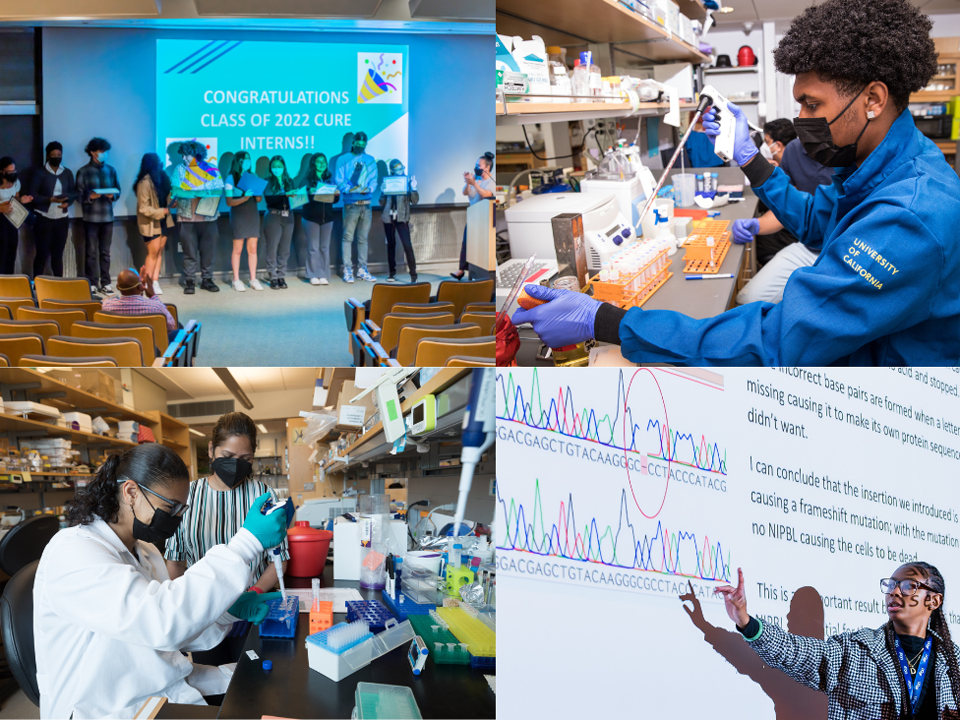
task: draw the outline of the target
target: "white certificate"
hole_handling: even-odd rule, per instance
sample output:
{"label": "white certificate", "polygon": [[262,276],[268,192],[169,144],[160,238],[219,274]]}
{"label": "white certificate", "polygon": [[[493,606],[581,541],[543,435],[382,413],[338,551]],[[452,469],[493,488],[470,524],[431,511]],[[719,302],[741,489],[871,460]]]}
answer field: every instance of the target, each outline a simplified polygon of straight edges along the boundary
{"label": "white certificate", "polygon": [[219,207],[220,197],[219,195],[204,197],[199,200],[195,212],[198,215],[206,217],[212,217],[216,215]]}
{"label": "white certificate", "polygon": [[15,198],[11,197],[10,201],[11,207],[11,212],[5,216],[18,230],[29,216],[29,211]]}

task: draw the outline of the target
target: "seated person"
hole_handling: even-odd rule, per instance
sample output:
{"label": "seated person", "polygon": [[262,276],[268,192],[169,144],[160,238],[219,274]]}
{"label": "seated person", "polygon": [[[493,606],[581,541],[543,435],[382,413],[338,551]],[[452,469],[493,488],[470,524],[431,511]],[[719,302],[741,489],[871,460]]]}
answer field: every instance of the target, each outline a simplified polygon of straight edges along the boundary
{"label": "seated person", "polygon": [[[779,302],[782,298],[784,287],[791,273],[797,268],[812,266],[819,254],[801,243],[764,207],[759,218],[735,220],[732,229],[735,243],[751,242],[756,234],[757,261],[761,268],[736,297],[740,305],[758,301]],[[776,119],[764,125],[764,144],[760,148],[762,155],[780,166],[787,174],[793,186],[806,193],[815,194],[818,186],[832,183],[834,169],[822,165],[808,156],[796,134],[791,121],[787,119]]]}
{"label": "seated person", "polygon": [[103,300],[102,305],[102,311],[132,316],[152,314],[163,314],[166,318],[168,334],[168,342],[172,342],[176,337],[178,330],[183,328],[174,319],[162,301],[155,295],[152,282],[143,282],[142,278],[146,278],[146,270],[142,268],[139,275],[132,267],[119,272],[116,287],[120,294]]}
{"label": "seated person", "polygon": [[[690,168],[707,168],[725,166],[724,162],[716,153],[713,145],[705,133],[702,123],[698,122],[695,126],[687,141],[685,148]],[[695,112],[690,112],[690,120],[695,116]]]}

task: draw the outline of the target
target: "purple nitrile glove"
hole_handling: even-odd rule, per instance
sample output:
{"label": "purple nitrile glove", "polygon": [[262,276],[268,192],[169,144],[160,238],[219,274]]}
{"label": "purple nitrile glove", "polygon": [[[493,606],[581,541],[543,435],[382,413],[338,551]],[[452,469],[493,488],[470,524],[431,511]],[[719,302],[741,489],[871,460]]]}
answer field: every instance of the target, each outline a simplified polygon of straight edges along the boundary
{"label": "purple nitrile glove", "polygon": [[548,301],[529,310],[518,309],[511,318],[515,326],[529,322],[541,340],[551,348],[558,348],[583,342],[594,338],[594,320],[601,303],[585,294],[566,290],[558,290],[530,284],[525,286],[525,291],[531,298]]}
{"label": "purple nitrile glove", "polygon": [[732,232],[735,244],[745,244],[753,241],[755,235],[759,234],[759,219],[738,219],[733,222]]}
{"label": "purple nitrile glove", "polygon": [[[728,102],[727,105],[736,120],[734,146],[734,160],[738,165],[743,166],[755,155],[759,153],[759,151],[751,138],[749,123],[742,110],[735,103]],[[702,122],[705,132],[710,140],[715,143],[715,139],[720,131],[720,126],[716,119],[717,108],[711,106],[702,116]]]}

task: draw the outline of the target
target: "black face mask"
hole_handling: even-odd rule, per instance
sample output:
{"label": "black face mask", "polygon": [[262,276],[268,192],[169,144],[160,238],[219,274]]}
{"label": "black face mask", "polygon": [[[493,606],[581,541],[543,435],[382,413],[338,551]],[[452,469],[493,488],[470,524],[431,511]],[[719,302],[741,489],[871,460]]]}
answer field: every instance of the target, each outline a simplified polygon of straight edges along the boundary
{"label": "black face mask", "polygon": [[482,178],[484,173],[483,169],[478,165],[474,168],[475,176],[478,179]]}
{"label": "black face mask", "polygon": [[213,471],[222,482],[232,489],[239,485],[252,475],[253,468],[252,464],[242,458],[236,457],[220,457],[213,460],[212,467]]}
{"label": "black face mask", "polygon": [[176,517],[161,509],[155,508],[152,520],[149,525],[142,523],[137,517],[134,510],[133,531],[133,538],[150,543],[165,542],[175,534],[183,518],[182,516]]}
{"label": "black face mask", "polygon": [[15,183],[18,178],[18,172],[13,172],[11,173],[3,173],[3,177],[7,182],[11,183]]}
{"label": "black face mask", "polygon": [[365,143],[363,144],[357,144],[353,145],[351,149],[353,154],[360,155],[364,153],[365,149]]}
{"label": "black face mask", "polygon": [[48,163],[50,167],[55,169],[61,166],[62,158],[49,158]]}
{"label": "black face mask", "polygon": [[840,147],[834,144],[830,130],[830,126],[846,113],[863,91],[860,92],[833,120],[828,122],[825,118],[794,118],[794,127],[807,155],[818,163],[828,167],[847,167],[855,164],[857,151],[857,145],[871,119],[869,118],[855,141],[851,144]]}

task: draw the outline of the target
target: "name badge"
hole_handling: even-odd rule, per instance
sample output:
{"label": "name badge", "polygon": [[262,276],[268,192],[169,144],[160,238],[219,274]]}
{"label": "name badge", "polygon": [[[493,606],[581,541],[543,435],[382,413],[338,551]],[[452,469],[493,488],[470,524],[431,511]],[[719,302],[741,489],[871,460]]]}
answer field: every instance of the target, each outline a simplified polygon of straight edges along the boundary
{"label": "name badge", "polygon": [[289,217],[290,213],[291,212],[287,210],[283,210],[281,214],[283,218]]}

